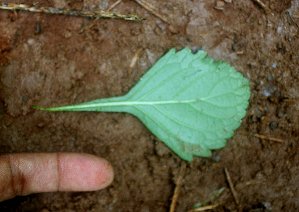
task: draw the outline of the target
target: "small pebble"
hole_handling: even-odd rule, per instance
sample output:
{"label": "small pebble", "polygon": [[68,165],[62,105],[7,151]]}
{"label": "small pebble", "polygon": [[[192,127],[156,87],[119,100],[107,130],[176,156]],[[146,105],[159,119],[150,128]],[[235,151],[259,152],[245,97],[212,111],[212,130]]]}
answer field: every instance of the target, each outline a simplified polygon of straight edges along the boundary
{"label": "small pebble", "polygon": [[238,54],[241,54],[245,52],[246,48],[246,47],[245,43],[241,40],[237,42],[232,45],[232,50]]}
{"label": "small pebble", "polygon": [[202,49],[201,47],[198,47],[192,50],[192,54],[196,54],[199,50],[203,50]]}
{"label": "small pebble", "polygon": [[214,154],[212,154],[212,158],[211,158],[213,162],[219,162],[221,160],[221,156]]}
{"label": "small pebble", "polygon": [[35,42],[35,40],[31,38],[29,39],[27,40],[29,41],[27,41],[29,45],[33,45]]}
{"label": "small pebble", "polygon": [[217,1],[216,4],[215,9],[220,10],[224,10],[225,8],[225,2],[223,1]]}
{"label": "small pebble", "polygon": [[173,26],[171,24],[168,28],[171,33],[173,34],[177,34],[181,31],[177,30],[179,29]]}
{"label": "small pebble", "polygon": [[41,122],[37,124],[38,128],[39,126],[40,128],[45,126],[45,123],[43,122]]}
{"label": "small pebble", "polygon": [[269,211],[272,211],[272,207],[270,202],[263,201],[262,203],[265,208]]}
{"label": "small pebble", "polygon": [[36,28],[35,34],[40,34],[41,32],[41,26],[42,25],[38,24],[37,23]]}
{"label": "small pebble", "polygon": [[275,92],[276,90],[277,92],[277,87],[274,85],[270,83],[270,84],[265,85],[262,89],[261,94],[261,96],[266,97],[272,96]]}
{"label": "small pebble", "polygon": [[186,38],[187,42],[191,42],[189,43],[193,42],[191,38]]}

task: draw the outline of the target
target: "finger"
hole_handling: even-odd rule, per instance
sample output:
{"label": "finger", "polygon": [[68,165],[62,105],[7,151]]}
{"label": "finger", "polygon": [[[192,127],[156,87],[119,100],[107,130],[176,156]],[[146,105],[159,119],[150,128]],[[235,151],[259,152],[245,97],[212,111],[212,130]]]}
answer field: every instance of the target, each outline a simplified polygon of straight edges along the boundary
{"label": "finger", "polygon": [[91,191],[103,189],[112,182],[114,175],[112,167],[110,163],[104,159],[89,154],[69,153],[21,153],[17,154],[9,154],[0,156],[0,201],[19,196],[42,192],[67,191]]}

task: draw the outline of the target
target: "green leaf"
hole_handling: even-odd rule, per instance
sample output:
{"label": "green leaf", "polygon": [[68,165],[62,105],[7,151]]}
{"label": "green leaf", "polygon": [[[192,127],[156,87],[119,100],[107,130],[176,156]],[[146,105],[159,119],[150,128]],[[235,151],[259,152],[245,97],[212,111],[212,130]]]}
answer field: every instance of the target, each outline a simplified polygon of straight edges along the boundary
{"label": "green leaf", "polygon": [[241,119],[246,115],[246,109],[249,105],[250,89],[248,80],[228,64],[220,61],[214,62],[212,58],[206,58],[207,53],[202,50],[192,55],[190,49],[186,48],[178,52],[172,49],[157,62],[139,81],[126,95],[118,97],[94,100],[89,102],[75,105],[42,109],[50,111],[93,111],[116,112],[124,112],[132,114],[137,117],[146,125],[148,129],[184,160],[191,161],[194,155],[203,157],[207,157],[211,156],[211,150],[224,147],[227,139],[233,136],[234,132],[241,124]]}

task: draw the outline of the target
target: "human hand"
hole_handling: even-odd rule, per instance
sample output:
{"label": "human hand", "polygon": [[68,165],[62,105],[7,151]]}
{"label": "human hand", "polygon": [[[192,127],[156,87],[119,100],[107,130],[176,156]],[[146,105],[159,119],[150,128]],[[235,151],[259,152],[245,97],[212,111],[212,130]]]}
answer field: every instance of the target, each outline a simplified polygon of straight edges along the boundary
{"label": "human hand", "polygon": [[114,175],[113,169],[110,163],[104,159],[89,154],[71,153],[19,153],[15,154],[7,154],[0,156],[0,202],[14,197],[28,195],[33,193],[63,191],[90,191],[99,190],[105,188],[113,181]]}

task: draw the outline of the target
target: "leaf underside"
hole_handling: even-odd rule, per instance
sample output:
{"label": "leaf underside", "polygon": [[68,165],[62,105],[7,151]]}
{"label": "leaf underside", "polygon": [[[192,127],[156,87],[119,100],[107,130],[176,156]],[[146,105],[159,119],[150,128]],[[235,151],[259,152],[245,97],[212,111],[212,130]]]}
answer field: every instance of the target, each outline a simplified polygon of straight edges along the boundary
{"label": "leaf underside", "polygon": [[233,136],[234,130],[238,128],[249,104],[250,92],[249,81],[228,64],[220,61],[214,62],[212,58],[206,58],[207,53],[203,51],[199,51],[195,54],[191,53],[190,49],[186,48],[178,52],[172,49],[157,62],[139,81],[127,94],[123,96],[96,100],[85,103],[75,105],[51,108],[46,108],[43,110],[54,111],[91,111],[114,112],[124,112],[129,113],[137,117],[146,125],[148,129],[184,160],[191,161],[194,155],[196,156],[207,157],[211,156],[211,150],[224,147],[227,139]]}

